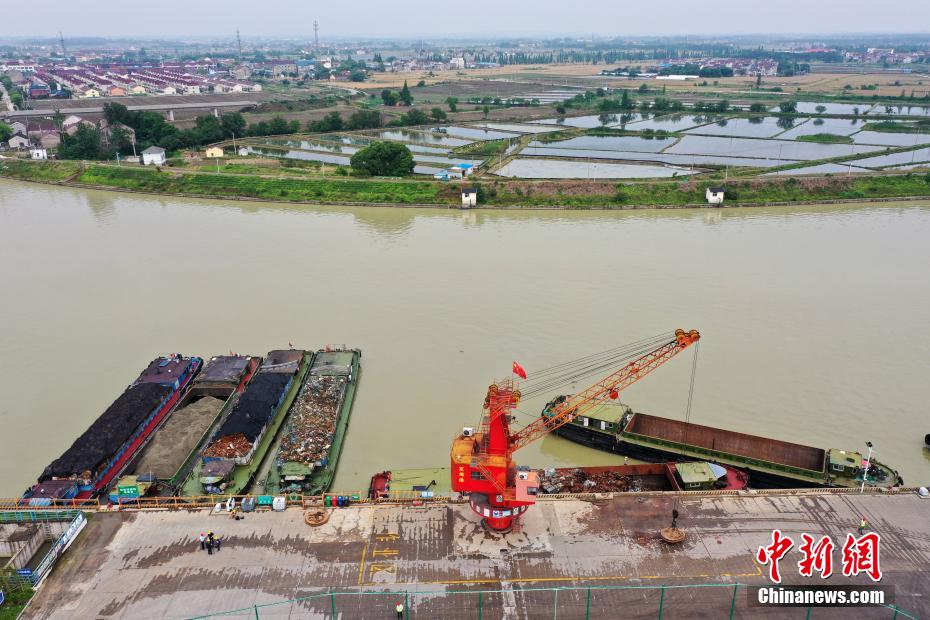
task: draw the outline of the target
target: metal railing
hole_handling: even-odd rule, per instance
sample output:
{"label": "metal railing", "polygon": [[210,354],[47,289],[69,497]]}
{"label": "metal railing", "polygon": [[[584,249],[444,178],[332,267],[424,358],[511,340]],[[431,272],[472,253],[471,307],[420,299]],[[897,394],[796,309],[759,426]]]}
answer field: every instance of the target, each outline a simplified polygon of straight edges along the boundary
{"label": "metal railing", "polygon": [[[276,602],[194,616],[190,620],[202,620],[210,618],[238,618],[259,620],[263,617],[278,617],[287,612],[284,607],[295,607],[291,614],[330,618],[349,617],[387,617],[394,612],[398,603],[403,604],[403,619],[448,617],[485,619],[502,617],[505,609],[516,607],[530,617],[585,618],[617,617],[617,609],[626,609],[637,617],[646,617],[651,614],[661,620],[666,613],[685,614],[698,610],[709,617],[732,619],[752,612],[746,585],[741,583],[725,584],[619,586],[607,585],[512,589],[441,590],[384,590],[332,591]],[[877,605],[886,610],[888,619],[916,620],[917,616],[894,605]],[[812,607],[798,607],[793,609],[783,608],[783,617],[812,618]]]}

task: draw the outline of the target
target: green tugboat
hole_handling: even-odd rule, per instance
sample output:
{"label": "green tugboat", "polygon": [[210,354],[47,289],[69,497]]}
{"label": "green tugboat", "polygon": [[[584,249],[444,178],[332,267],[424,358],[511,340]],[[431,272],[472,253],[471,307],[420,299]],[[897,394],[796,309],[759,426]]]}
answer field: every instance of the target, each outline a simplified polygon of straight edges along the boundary
{"label": "green tugboat", "polygon": [[[601,404],[554,431],[558,435],[587,446],[650,462],[681,461],[707,461],[744,470],[750,474],[750,486],[760,488],[860,487],[864,476],[867,487],[888,487],[904,484],[898,472],[874,459],[868,459],[858,452],[832,448],[827,450],[634,412],[630,407],[620,404]],[[543,410],[542,417],[550,417],[555,407],[567,397],[560,396],[548,403]]]}
{"label": "green tugboat", "polygon": [[308,377],[294,403],[281,436],[277,452],[265,484],[265,492],[272,494],[283,492],[319,495],[329,490],[333,480],[347,429],[361,369],[360,365],[361,353],[358,349],[330,348],[316,352]]}
{"label": "green tugboat", "polygon": [[243,494],[254,481],[274,442],[290,408],[306,379],[314,356],[312,352],[290,349],[270,351],[261,366],[203,452],[201,462],[192,474],[192,480],[199,481],[200,489],[189,489],[192,484],[185,484],[185,494],[192,490],[198,495],[204,494],[229,496]]}

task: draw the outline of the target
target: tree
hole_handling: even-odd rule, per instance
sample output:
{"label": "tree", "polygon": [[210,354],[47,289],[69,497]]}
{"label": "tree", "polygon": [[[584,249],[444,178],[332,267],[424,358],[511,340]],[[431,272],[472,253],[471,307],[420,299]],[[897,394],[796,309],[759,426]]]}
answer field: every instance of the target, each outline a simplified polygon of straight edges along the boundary
{"label": "tree", "polygon": [[110,131],[110,136],[109,143],[111,148],[122,153],[127,154],[132,153],[132,140],[130,132],[121,125],[115,125]]}
{"label": "tree", "polygon": [[402,88],[400,92],[399,97],[405,106],[410,106],[413,101],[413,97],[411,93],[406,80],[405,80]]}
{"label": "tree", "polygon": [[723,99],[716,103],[716,112],[721,113],[726,113],[730,106],[729,100]]}
{"label": "tree", "polygon": [[458,98],[450,96],[446,100],[447,105],[448,105],[450,112],[456,112],[457,110]]}
{"label": "tree", "polygon": [[409,149],[401,143],[379,141],[357,151],[349,160],[354,171],[373,176],[404,176],[412,173],[415,165],[413,157]]}
{"label": "tree", "polygon": [[417,82],[417,87],[425,87],[426,85],[426,84],[425,80],[419,80],[418,84]]}
{"label": "tree", "polygon": [[438,107],[434,107],[431,111],[431,115],[433,119],[439,122],[446,120],[447,115],[442,109]]}
{"label": "tree", "polygon": [[184,132],[185,142],[191,146],[195,146],[219,141],[223,139],[224,133],[220,120],[211,114],[198,116],[195,121],[195,127],[188,132]]}
{"label": "tree", "polygon": [[402,118],[403,124],[408,125],[420,125],[428,123],[429,119],[425,113],[421,110],[414,108],[405,113]]}
{"label": "tree", "polygon": [[0,122],[0,142],[3,142],[9,140],[13,133],[12,127],[4,122]]}
{"label": "tree", "polygon": [[560,103],[555,106],[555,111],[560,115],[565,115],[566,111],[566,108],[564,104]]}
{"label": "tree", "polygon": [[349,76],[349,80],[353,82],[362,82],[366,79],[366,75],[365,70],[357,69],[350,72]]}
{"label": "tree", "polygon": [[245,134],[246,122],[241,113],[237,112],[224,114],[221,118],[221,123],[222,129],[226,136],[233,137],[241,137]]}
{"label": "tree", "polygon": [[388,89],[384,89],[381,93],[381,97],[384,105],[391,107],[395,106],[399,98],[398,94],[393,92]]}
{"label": "tree", "polygon": [[762,84],[762,75],[761,73],[757,75],[756,84],[756,88],[760,88]]}
{"label": "tree", "polygon": [[324,116],[322,119],[315,121],[308,122],[308,131],[319,133],[338,131],[345,129],[345,124],[341,116],[338,112],[333,111]]}
{"label": "tree", "polygon": [[816,105],[815,110],[818,114],[822,114],[826,112],[827,110],[826,106],[822,105]]}
{"label": "tree", "polygon": [[486,120],[488,116],[490,111],[490,107],[488,105],[484,105],[482,109],[483,115],[483,116]]}
{"label": "tree", "polygon": [[106,103],[103,107],[104,116],[108,123],[108,124],[121,123],[132,127],[132,114],[125,105],[117,103]]}
{"label": "tree", "polygon": [[85,159],[89,160],[106,158],[106,153],[102,150],[100,133],[96,128],[85,124],[80,124],[72,137],[63,133],[57,156],[61,159]]}
{"label": "tree", "polygon": [[381,114],[375,110],[365,111],[367,110],[361,110],[353,113],[348,122],[348,128],[353,130],[377,128],[382,126]]}
{"label": "tree", "polygon": [[788,100],[790,101],[784,101],[779,104],[779,107],[782,113],[795,113],[797,110],[797,102]]}
{"label": "tree", "polygon": [[621,96],[620,105],[621,109],[627,110],[634,109],[635,105],[631,98],[628,89],[623,89]]}
{"label": "tree", "polygon": [[766,112],[766,105],[761,103],[752,103],[749,107],[749,112],[754,113],[762,113]]}

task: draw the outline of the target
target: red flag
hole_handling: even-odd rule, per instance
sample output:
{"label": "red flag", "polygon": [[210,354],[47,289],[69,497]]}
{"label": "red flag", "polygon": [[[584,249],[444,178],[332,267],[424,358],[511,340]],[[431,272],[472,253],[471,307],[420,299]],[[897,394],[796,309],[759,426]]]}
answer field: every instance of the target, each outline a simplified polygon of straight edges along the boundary
{"label": "red flag", "polygon": [[292,349],[293,349],[293,343],[289,342],[289,348]]}
{"label": "red flag", "polygon": [[522,366],[515,361],[513,363],[512,372],[526,381],[527,377],[526,372]]}

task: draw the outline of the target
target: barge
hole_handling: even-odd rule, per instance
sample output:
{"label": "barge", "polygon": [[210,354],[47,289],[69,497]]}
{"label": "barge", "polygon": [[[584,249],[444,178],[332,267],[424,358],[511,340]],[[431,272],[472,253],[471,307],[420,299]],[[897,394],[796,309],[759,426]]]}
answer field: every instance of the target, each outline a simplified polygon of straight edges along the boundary
{"label": "barge", "polygon": [[120,478],[110,491],[109,498],[112,503],[125,503],[147,494],[174,495],[191,470],[199,452],[212,430],[231,408],[262,361],[261,357],[237,355],[213,356],[195,379],[168,419],[154,435],[149,443],[130,466],[126,469],[128,473]]}
{"label": "barge", "polygon": [[297,492],[313,495],[319,495],[329,490],[333,480],[347,429],[360,373],[361,352],[356,349],[328,349],[317,352],[311,366],[308,377],[293,405],[280,440],[277,454],[266,485],[266,492]]}
{"label": "barge", "polygon": [[[684,463],[669,462],[569,468],[548,468],[536,470],[539,482],[538,493],[543,494],[593,493],[659,491],[736,490],[747,489],[749,481],[749,474],[737,468],[714,464],[704,461]],[[376,473],[371,478],[368,494],[369,499],[400,499],[442,497],[451,494],[450,473],[449,468],[389,470]]]}
{"label": "barge", "polygon": [[[558,429],[554,432],[567,439],[587,446],[649,462],[706,460],[720,465],[741,468],[749,473],[751,486],[755,488],[780,488],[857,487],[863,484],[872,487],[891,487],[904,483],[897,471],[873,459],[870,463],[859,452],[836,449],[823,449],[639,413],[622,404],[603,404]],[[551,415],[552,408],[566,397],[560,396],[547,404],[541,413],[545,417]]]}
{"label": "barge", "polygon": [[197,468],[196,475],[203,492],[212,495],[241,495],[254,482],[257,472],[265,460],[291,406],[307,376],[314,354],[307,351],[290,349],[270,351],[228,415],[211,438],[201,457],[201,466]]}
{"label": "barge", "polygon": [[63,499],[89,499],[100,495],[138,454],[156,429],[170,414],[203,365],[203,360],[198,357],[185,358],[178,353],[154,359],[132,384],[120,395],[62,455],[46,467],[35,486],[26,491],[24,498],[42,503]]}

